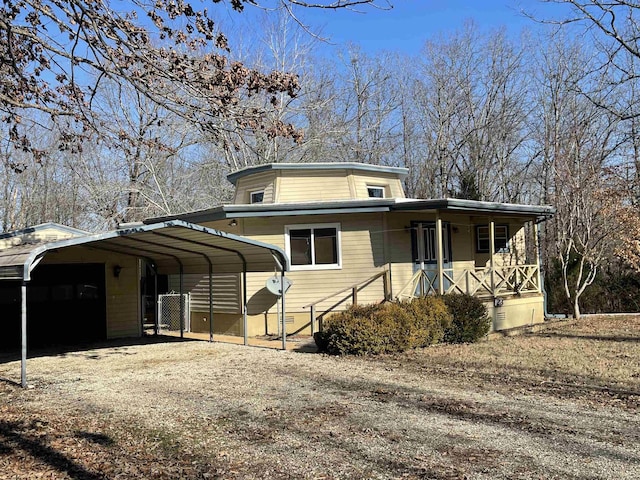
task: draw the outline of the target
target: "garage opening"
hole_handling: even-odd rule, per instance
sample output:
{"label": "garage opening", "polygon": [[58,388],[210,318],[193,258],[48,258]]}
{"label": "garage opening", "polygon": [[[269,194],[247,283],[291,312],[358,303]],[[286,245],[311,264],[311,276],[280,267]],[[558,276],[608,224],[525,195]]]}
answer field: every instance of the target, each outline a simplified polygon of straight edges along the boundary
{"label": "garage opening", "polygon": [[[31,280],[27,286],[27,338],[29,348],[92,342],[106,339],[105,264],[67,264],[63,265],[45,264],[34,270]],[[3,311],[3,330],[8,334],[2,336],[2,346],[11,350],[20,348],[20,282],[0,282],[0,307]]]}

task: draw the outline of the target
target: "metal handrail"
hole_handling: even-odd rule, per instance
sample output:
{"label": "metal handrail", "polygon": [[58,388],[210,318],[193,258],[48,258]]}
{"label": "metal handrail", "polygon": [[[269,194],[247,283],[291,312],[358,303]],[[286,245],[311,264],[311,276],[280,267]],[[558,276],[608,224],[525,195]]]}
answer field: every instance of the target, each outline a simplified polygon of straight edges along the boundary
{"label": "metal handrail", "polygon": [[[357,306],[357,292],[368,286],[376,280],[381,277],[383,278],[384,301],[389,300],[390,296],[389,289],[389,270],[384,270],[367,279],[340,290],[309,304],[302,307],[303,309],[310,308],[310,322],[312,335],[316,330],[316,320],[315,309],[316,305],[343,293],[351,290],[352,304]],[[320,316],[321,319],[326,314],[337,306],[345,301],[349,296],[333,305]]]}
{"label": "metal handrail", "polygon": [[[301,308],[305,309],[314,306],[331,298],[347,291],[357,289],[358,291],[361,290],[382,276],[387,275],[387,270],[380,272],[373,276],[367,279],[340,290],[312,303],[306,305]],[[387,297],[387,293],[385,290],[385,300]]]}

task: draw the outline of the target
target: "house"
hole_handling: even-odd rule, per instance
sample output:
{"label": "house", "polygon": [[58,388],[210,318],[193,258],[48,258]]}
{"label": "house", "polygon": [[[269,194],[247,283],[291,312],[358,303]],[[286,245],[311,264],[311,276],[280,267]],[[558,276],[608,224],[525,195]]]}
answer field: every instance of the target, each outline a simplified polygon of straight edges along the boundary
{"label": "house", "polygon": [[[267,286],[274,271],[250,273],[244,279],[239,275],[213,276],[217,292],[227,292],[214,302],[213,319],[205,307],[208,303],[207,277],[188,275],[182,277],[184,289],[191,291],[191,330],[250,336],[279,333],[283,316],[287,334],[310,334],[320,327],[323,318],[354,303],[368,303],[434,293],[468,293],[482,298],[488,306],[493,330],[501,330],[544,321],[544,312],[537,239],[538,223],[552,217],[554,210],[551,206],[520,205],[455,199],[411,199],[404,196],[403,181],[408,172],[405,168],[349,163],[261,164],[234,172],[227,177],[235,187],[234,203],[205,210],[146,220],[150,224],[177,219],[279,247],[292,262],[286,276],[291,285],[285,295],[285,308]],[[169,276],[169,283],[177,291],[178,276]],[[246,292],[246,309],[241,300],[240,291]]]}
{"label": "house", "polygon": [[537,224],[553,216],[553,207],[496,203],[454,199],[406,199],[402,186],[407,169],[354,163],[265,164],[239,170],[227,177],[236,189],[233,204],[120,226],[116,231],[92,234],[61,225],[46,224],[0,235],[0,305],[3,348],[21,346],[22,384],[26,384],[27,345],[54,343],[74,343],[142,335],[144,318],[155,315],[156,297],[163,289],[192,294],[189,306],[179,301],[180,319],[189,311],[191,331],[230,334],[250,336],[280,333],[284,345],[287,334],[315,332],[325,317],[352,304],[410,298],[419,295],[461,292],[478,296],[487,303],[495,331],[544,321],[544,309],[537,241]]}

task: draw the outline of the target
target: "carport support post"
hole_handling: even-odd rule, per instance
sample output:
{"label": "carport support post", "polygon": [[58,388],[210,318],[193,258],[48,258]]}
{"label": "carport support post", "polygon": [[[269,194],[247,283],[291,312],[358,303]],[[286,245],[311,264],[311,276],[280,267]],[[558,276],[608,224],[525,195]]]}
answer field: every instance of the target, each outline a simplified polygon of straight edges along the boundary
{"label": "carport support post", "polygon": [[180,263],[179,280],[179,287],[180,299],[179,303],[180,311],[180,338],[184,338],[184,304],[183,291],[184,287],[183,282],[183,267]]}
{"label": "carport support post", "polygon": [[248,344],[248,328],[247,305],[247,271],[246,262],[243,261],[243,289],[242,287],[243,293],[243,325],[244,345],[247,346]]}
{"label": "carport support post", "polygon": [[27,284],[24,280],[21,285],[21,387],[27,387],[27,373],[26,369],[27,353]]}
{"label": "carport support post", "polygon": [[209,288],[209,333],[210,337],[208,341],[213,342],[213,295],[212,277],[213,273],[212,263],[209,262],[208,268],[209,278],[208,286]]}
{"label": "carport support post", "polygon": [[154,320],[155,318],[154,325],[154,333],[156,336],[159,335],[159,322],[158,299],[159,298],[158,291],[158,273],[156,269],[154,272]]}
{"label": "carport support post", "polygon": [[281,289],[281,295],[282,303],[281,314],[282,336],[282,349],[286,351],[286,325],[285,304],[285,300],[284,277],[284,268],[282,268],[281,273],[281,283],[280,281]]}

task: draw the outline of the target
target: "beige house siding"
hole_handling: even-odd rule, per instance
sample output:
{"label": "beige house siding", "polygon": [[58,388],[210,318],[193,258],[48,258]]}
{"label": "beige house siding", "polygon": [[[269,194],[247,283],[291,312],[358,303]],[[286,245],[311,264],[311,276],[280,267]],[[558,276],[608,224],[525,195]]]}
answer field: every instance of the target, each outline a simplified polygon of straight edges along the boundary
{"label": "beige house siding", "polygon": [[[252,239],[268,243],[285,249],[285,226],[336,223],[340,224],[342,268],[338,269],[324,270],[300,270],[287,272],[287,277],[294,283],[286,296],[286,305],[287,317],[295,320],[287,325],[287,332],[293,333],[309,322],[309,311],[304,306],[369,278],[385,268],[383,215],[374,213],[367,214],[276,217],[269,217],[240,219],[237,233]],[[276,304],[277,298],[266,289],[265,285],[268,278],[275,272],[249,273],[247,277],[247,310],[249,318],[249,334],[275,333],[277,329],[276,316],[277,308]],[[368,303],[380,301],[383,297],[383,287],[382,278],[358,293],[358,303]],[[323,302],[317,306],[318,314],[338,303],[337,309],[342,309],[351,304],[350,291]],[[220,325],[214,312],[214,331],[218,332],[220,327],[230,331],[233,327]],[[213,228],[223,228],[223,222],[212,222],[204,224]]]}
{"label": "beige house siding", "polygon": [[[139,283],[140,274],[139,261],[133,257],[108,253],[79,246],[66,248],[56,252],[48,253],[42,263],[105,263],[106,308],[107,338],[133,337],[141,335],[140,311],[141,311]],[[115,278],[112,271],[115,264],[122,267],[119,277]]]}
{"label": "beige house siding", "polygon": [[[241,275],[234,273],[226,273],[214,274],[212,278],[213,302],[214,311],[220,313],[237,314],[241,314]],[[206,312],[208,316],[209,308],[209,286],[208,275],[193,274],[187,274],[183,276],[183,288],[185,293],[190,293],[191,297],[190,302],[192,311]],[[170,275],[168,285],[170,290],[178,293],[180,288],[179,281],[179,275]]]}
{"label": "beige house siding", "polygon": [[[214,313],[214,334],[242,336],[244,334],[243,331],[242,315],[218,313]],[[209,315],[208,311],[191,311],[191,331],[197,333],[210,333],[209,320]],[[255,336],[264,334],[264,327],[258,328],[260,323],[254,322],[249,325],[248,335]]]}
{"label": "beige house siding", "polygon": [[[327,270],[313,270],[291,271],[286,274],[294,283],[287,295],[287,311],[299,311],[304,306],[356,283],[365,280],[384,268],[382,214],[361,214],[338,217],[329,215],[314,216],[259,218],[245,221],[244,235],[253,239],[273,244],[285,249],[285,226],[315,224],[340,223],[342,268]],[[248,275],[248,292],[255,292],[263,289],[267,278],[274,273],[256,273]],[[364,291],[361,296],[363,302],[372,301],[379,298],[377,294],[368,294]],[[329,300],[321,304],[320,308],[329,307],[334,301]]]}
{"label": "beige house siding", "polygon": [[332,171],[302,171],[295,171],[283,172],[279,179],[279,195],[275,201],[281,203],[315,201],[346,200],[353,198],[349,184],[346,170]]}
{"label": "beige house siding", "polygon": [[544,322],[544,309],[543,300],[541,295],[524,295],[521,297],[512,297],[505,301],[502,307],[494,307],[492,302],[486,302],[489,316],[492,320],[492,330],[496,331]]}
{"label": "beige house siding", "polygon": [[367,175],[351,173],[355,190],[355,194],[354,198],[364,199],[369,198],[367,187],[372,186],[385,187],[385,198],[405,198],[404,192],[401,181],[398,179],[397,175],[380,173],[375,175]]}
{"label": "beige house siding", "polygon": [[264,196],[263,203],[275,203],[274,192],[275,188],[274,185],[276,176],[274,172],[267,172],[265,173],[258,173],[239,179],[236,186],[236,192],[234,200],[234,204],[249,204],[251,192],[263,190],[264,192]]}

